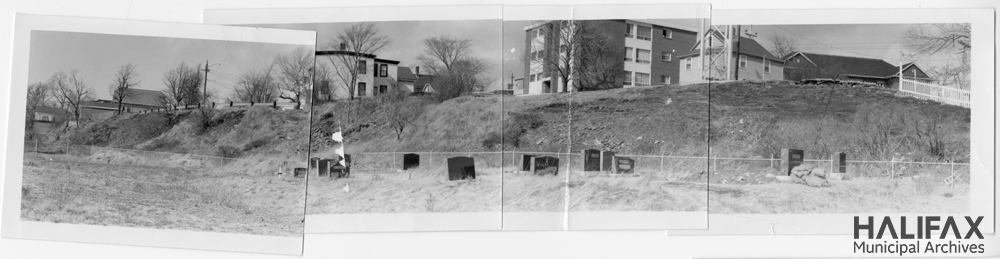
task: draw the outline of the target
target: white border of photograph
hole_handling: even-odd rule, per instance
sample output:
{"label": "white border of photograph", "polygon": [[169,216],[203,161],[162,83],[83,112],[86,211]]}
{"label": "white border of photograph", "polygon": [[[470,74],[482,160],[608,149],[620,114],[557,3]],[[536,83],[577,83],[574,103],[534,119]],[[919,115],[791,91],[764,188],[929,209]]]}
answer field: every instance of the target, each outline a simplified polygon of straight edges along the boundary
{"label": "white border of photograph", "polygon": [[[706,211],[619,211],[606,211],[597,212],[567,211],[567,222],[569,230],[651,230],[658,229],[683,230],[708,229],[709,225],[707,194],[708,190],[706,185]],[[582,20],[627,19],[639,20],[650,19],[711,19],[711,6],[706,4],[661,4],[659,5],[578,5],[573,8],[573,19]],[[706,29],[709,24],[706,20]]]}
{"label": "white border of photograph", "polygon": [[989,9],[843,9],[839,10],[714,10],[712,21],[714,25],[798,25],[821,24],[907,24],[930,23],[972,23],[972,103],[970,169],[970,211],[966,214],[902,213],[880,214],[863,213],[855,214],[715,214],[709,213],[711,228],[706,231],[685,231],[671,232],[672,235],[718,235],[803,234],[853,234],[853,216],[893,217],[938,215],[943,216],[985,216],[980,228],[984,233],[994,233],[995,215],[994,207],[996,179],[993,173],[995,162],[994,144],[995,100],[994,80],[995,64],[994,11]]}
{"label": "white border of photograph", "polygon": [[[240,25],[249,24],[287,24],[409,21],[501,20],[503,8],[499,5],[484,5],[480,6],[400,6],[366,7],[310,8],[276,9],[211,9],[203,11],[203,22],[210,24]],[[486,212],[430,213],[394,213],[306,215],[305,226],[305,234],[319,233],[395,232],[428,231],[469,231],[502,230],[501,210]],[[490,60],[501,60],[501,53],[499,49],[495,57],[489,57]],[[502,28],[497,28],[497,33],[502,33]]]}
{"label": "white border of photograph", "polygon": [[[25,221],[20,220],[23,149],[23,141],[8,141],[4,172],[4,185],[1,235],[5,238],[15,238],[163,247],[294,255],[302,255],[303,237],[287,237],[139,228],[101,226]],[[187,24],[50,16],[17,14],[15,18],[10,96],[7,118],[24,118],[28,80],[28,70],[31,31],[36,30],[176,38],[251,42],[280,44],[315,45],[315,32],[305,31],[246,28]],[[14,140],[24,135],[24,120],[9,120],[7,140]]]}

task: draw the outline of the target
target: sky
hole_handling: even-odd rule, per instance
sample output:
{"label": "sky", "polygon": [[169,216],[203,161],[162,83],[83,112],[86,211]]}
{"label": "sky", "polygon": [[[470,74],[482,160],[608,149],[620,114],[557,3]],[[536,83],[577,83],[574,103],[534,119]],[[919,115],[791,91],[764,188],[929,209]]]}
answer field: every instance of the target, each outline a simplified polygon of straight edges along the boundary
{"label": "sky", "polygon": [[774,35],[780,35],[794,40],[801,52],[881,59],[896,66],[901,61],[905,63],[915,60],[918,66],[925,70],[951,62],[955,64],[960,61],[958,55],[953,53],[941,53],[931,56],[921,56],[901,58],[901,52],[908,55],[914,52],[908,45],[904,35],[911,28],[929,25],[925,24],[832,24],[828,25],[743,25],[740,29],[744,31],[749,30],[757,35],[754,39],[770,50],[773,44],[771,40]]}
{"label": "sky", "polygon": [[[501,56],[501,20],[461,20],[459,21],[405,21],[373,22],[382,34],[391,40],[390,44],[376,53],[377,58],[400,61],[400,66],[407,66],[412,68],[421,64],[416,58],[425,51],[423,40],[430,37],[443,36],[471,40],[472,55],[478,57],[485,58],[494,64],[487,72],[491,78],[497,79],[489,89],[499,89],[502,65],[498,61]],[[317,31],[318,50],[334,50],[329,44],[336,41],[337,34],[357,23],[314,23],[312,24],[275,24],[253,25],[257,27],[308,30]],[[423,69],[422,74],[427,72]]]}
{"label": "sky", "polygon": [[230,95],[241,73],[267,68],[278,54],[292,52],[295,48],[302,47],[312,50],[312,45],[298,45],[156,37],[49,31],[32,31],[31,38],[29,60],[29,83],[45,82],[55,73],[61,71],[68,73],[72,70],[78,70],[80,76],[87,86],[93,89],[96,99],[112,99],[109,88],[120,66],[133,62],[137,66],[140,82],[136,89],[164,90],[163,75],[183,62],[190,66],[204,65],[207,59],[210,64],[209,82],[207,86],[210,91],[216,91],[221,100]]}
{"label": "sky", "polygon": [[[515,78],[521,78],[523,73],[523,61],[519,58],[523,54],[526,34],[524,27],[540,21],[536,20],[528,21],[503,21],[503,45],[504,83],[510,82],[510,75],[513,74]],[[657,19],[653,20],[647,19],[639,19],[635,21],[654,21],[663,23],[672,24],[695,29],[699,28],[701,19]],[[706,22],[706,28],[708,28],[708,22]]]}

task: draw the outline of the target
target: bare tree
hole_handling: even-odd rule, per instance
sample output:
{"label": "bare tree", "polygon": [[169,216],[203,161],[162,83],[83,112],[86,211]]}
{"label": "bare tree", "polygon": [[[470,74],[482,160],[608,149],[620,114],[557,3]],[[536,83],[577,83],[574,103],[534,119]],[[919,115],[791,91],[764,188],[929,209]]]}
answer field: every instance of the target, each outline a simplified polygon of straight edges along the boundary
{"label": "bare tree", "polygon": [[[613,35],[600,26],[603,21],[576,20],[572,21],[552,21],[540,28],[542,37],[533,37],[530,50],[525,52],[525,58],[529,64],[533,64],[531,70],[540,70],[544,74],[558,77],[559,82],[564,86],[568,86],[566,91],[570,91],[569,87],[581,91],[609,88],[617,86],[622,82],[620,69],[608,69],[622,64],[622,51],[609,49]],[[609,84],[604,81],[613,82]]]}
{"label": "bare tree", "polygon": [[203,83],[203,75],[198,70],[199,65],[194,67],[188,66],[182,62],[179,66],[163,74],[163,80],[166,89],[162,91],[168,99],[167,104],[178,106],[196,104],[201,102],[203,98],[201,91]]}
{"label": "bare tree", "polygon": [[27,102],[27,107],[30,115],[35,108],[44,106],[48,106],[50,101],[53,96],[50,87],[44,83],[37,82],[32,84],[28,87]]}
{"label": "bare tree", "polygon": [[60,104],[73,115],[74,121],[79,122],[81,115],[81,111],[80,107],[83,102],[92,99],[93,95],[93,90],[87,87],[80,77],[78,70],[73,70],[68,75],[63,72],[58,72],[50,78],[50,86],[56,87],[55,89],[57,98]]}
{"label": "bare tree", "polygon": [[295,109],[301,109],[302,101],[308,98],[310,85],[312,80],[315,61],[313,52],[303,47],[298,47],[292,53],[278,55],[275,59],[275,63],[278,68],[277,79],[279,90],[279,98],[288,100],[294,102],[296,105]]}
{"label": "bare tree", "polygon": [[792,38],[786,37],[782,35],[773,35],[769,38],[772,44],[771,52],[781,58],[785,58],[786,56],[796,52],[798,52],[798,43]]}
{"label": "bare tree", "polygon": [[950,53],[958,56],[960,60],[958,64],[953,64],[949,63],[943,66],[935,67],[931,68],[929,72],[939,79],[941,84],[954,85],[962,89],[970,89],[971,83],[969,77],[971,70],[970,58],[971,50],[971,25],[967,23],[955,24],[939,24],[923,25],[911,28],[905,33],[904,37],[907,41],[911,49],[915,52],[913,56],[925,56],[934,55],[938,53]]}
{"label": "bare tree", "polygon": [[267,68],[267,69],[245,73],[241,77],[232,94],[230,100],[238,102],[245,102],[262,103],[271,102],[278,98],[278,84],[273,74],[274,65]]}
{"label": "bare tree", "polygon": [[472,92],[482,92],[496,80],[486,75],[486,71],[492,66],[489,60],[482,58],[464,58],[453,63],[452,69],[438,72],[434,77],[431,83],[434,89],[435,96],[439,101],[443,101],[460,96],[465,93]]}
{"label": "bare tree", "polygon": [[452,69],[454,65],[469,56],[471,49],[471,40],[454,38],[446,36],[425,38],[423,41],[425,48],[424,53],[418,56],[418,60],[434,74],[440,73],[444,71]]}
{"label": "bare tree", "polygon": [[355,95],[355,88],[357,84],[359,73],[364,73],[368,66],[362,66],[362,61],[373,56],[373,54],[390,44],[391,40],[387,37],[381,34],[379,29],[372,23],[360,23],[355,24],[341,32],[337,35],[336,40],[328,42],[328,47],[332,49],[347,52],[337,55],[333,55],[329,56],[330,62],[334,64],[335,73],[341,80],[343,89],[348,93],[349,99],[354,99]]}
{"label": "bare tree", "polygon": [[331,83],[333,79],[333,73],[330,68],[326,63],[317,62],[316,66],[314,69],[313,79],[311,93],[311,97],[316,101],[320,100],[327,101],[332,100],[332,94]]}
{"label": "bare tree", "polygon": [[464,93],[484,91],[495,80],[486,73],[492,66],[488,59],[473,56],[471,52],[471,40],[454,38],[446,36],[424,38],[425,51],[418,58],[422,65],[428,69],[435,77],[432,83],[435,89],[438,100],[442,101],[456,97]]}
{"label": "bare tree", "polygon": [[130,63],[120,67],[118,71],[115,75],[115,77],[109,88],[113,100],[116,101],[118,106],[116,112],[117,114],[121,114],[123,110],[123,101],[132,95],[130,89],[136,86],[140,83],[138,72],[136,70],[136,64]]}

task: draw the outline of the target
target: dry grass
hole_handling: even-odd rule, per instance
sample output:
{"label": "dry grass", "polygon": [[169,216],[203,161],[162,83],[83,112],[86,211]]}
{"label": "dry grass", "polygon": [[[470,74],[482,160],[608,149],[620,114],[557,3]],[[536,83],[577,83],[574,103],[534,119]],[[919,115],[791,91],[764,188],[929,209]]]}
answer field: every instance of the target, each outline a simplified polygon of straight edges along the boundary
{"label": "dry grass", "polygon": [[[499,169],[494,169],[477,167],[477,178],[472,180],[447,181],[447,172],[443,166],[429,167],[399,172],[395,171],[374,171],[352,172],[351,177],[343,179],[329,178],[310,178],[307,214],[398,213],[439,212],[475,212],[500,211],[501,195],[500,176]],[[349,191],[345,192],[345,186]]]}
{"label": "dry grass", "polygon": [[[215,174],[211,168],[194,169],[136,164],[111,164],[90,162],[88,158],[63,155],[43,156],[27,156],[24,175],[21,217],[25,220],[80,224],[205,231],[280,236],[297,236],[302,234],[302,203],[303,193],[301,180],[276,178],[270,174]],[[149,159],[142,161],[162,163]]]}
{"label": "dry grass", "polygon": [[768,214],[877,213],[964,213],[969,211],[969,183],[964,183],[951,187],[944,186],[939,179],[927,178],[881,179],[864,178],[845,181],[831,181],[831,187],[817,188],[791,183],[771,183],[755,185],[711,184],[710,204],[712,213]]}

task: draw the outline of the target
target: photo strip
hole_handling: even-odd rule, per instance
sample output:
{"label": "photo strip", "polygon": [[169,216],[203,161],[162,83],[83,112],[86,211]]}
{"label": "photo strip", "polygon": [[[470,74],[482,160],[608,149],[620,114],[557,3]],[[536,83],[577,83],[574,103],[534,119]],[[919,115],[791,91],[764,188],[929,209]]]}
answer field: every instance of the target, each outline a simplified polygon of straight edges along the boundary
{"label": "photo strip", "polygon": [[574,57],[561,62],[541,59],[546,68],[561,74],[572,74],[570,82],[574,89],[569,112],[572,162],[568,169],[568,225],[570,230],[708,229],[708,152],[709,98],[706,84],[683,84],[682,79],[689,70],[681,60],[673,57],[697,51],[693,46],[709,22],[709,5],[583,5],[574,7],[573,19],[555,27],[563,31],[557,39],[567,45]]}
{"label": "photo strip", "polygon": [[[691,80],[710,84],[711,112],[710,219],[713,224],[709,231],[689,233],[734,234],[850,234],[854,216],[884,217],[937,215],[946,216],[983,216],[982,228],[992,232],[995,177],[988,171],[993,168],[993,82],[993,30],[991,13],[979,10],[789,10],[745,11],[715,11],[712,24],[698,44],[705,51],[679,57],[708,75]],[[817,17],[803,20],[798,16]]]}
{"label": "photo strip", "polygon": [[307,166],[308,99],[299,95],[308,83],[307,67],[313,63],[315,32],[30,15],[16,15],[10,118],[24,118],[11,120],[8,138],[2,237],[293,255],[302,254],[305,196],[305,180],[293,177],[294,168]]}
{"label": "photo strip", "polygon": [[[306,233],[355,232],[501,230],[502,146],[505,134],[502,128],[501,104],[505,95],[501,70],[501,9],[497,6],[440,8],[420,7],[343,8],[312,10],[299,10],[299,14],[271,24],[253,24],[249,26],[317,31],[316,77],[313,92]],[[356,19],[331,14],[380,12],[377,19]],[[313,17],[313,14],[330,14],[323,18],[304,23],[296,17]],[[239,19],[239,10],[219,10]],[[232,24],[221,18],[205,19],[212,23]],[[333,132],[341,132],[342,142],[332,141]],[[469,18],[438,15],[445,13],[462,13]],[[342,147],[344,152],[342,156],[333,151]],[[216,12],[209,11],[205,17],[215,17]]]}

